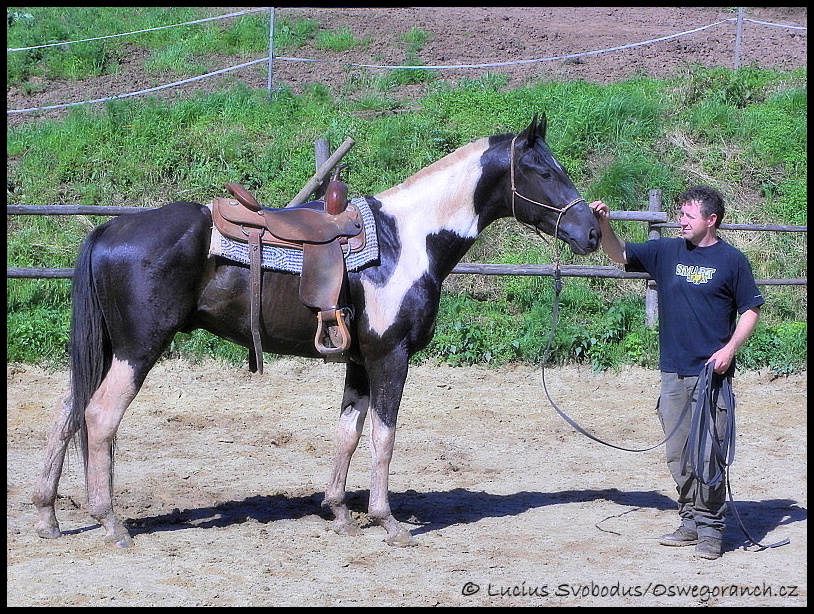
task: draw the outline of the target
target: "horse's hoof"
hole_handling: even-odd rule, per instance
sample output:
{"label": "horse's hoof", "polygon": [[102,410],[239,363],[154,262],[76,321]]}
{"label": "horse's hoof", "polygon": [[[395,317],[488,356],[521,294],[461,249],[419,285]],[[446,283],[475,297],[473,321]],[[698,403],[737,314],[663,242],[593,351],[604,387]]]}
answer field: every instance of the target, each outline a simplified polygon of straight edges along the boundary
{"label": "horse's hoof", "polygon": [[358,536],[362,533],[359,527],[354,523],[344,523],[340,524],[335,524],[333,528],[335,532],[339,535],[352,536]]}
{"label": "horse's hoof", "polygon": [[59,538],[62,534],[58,526],[43,526],[35,525],[35,530],[38,536],[42,538],[49,539],[54,539]]}
{"label": "horse's hoof", "polygon": [[112,547],[119,548],[129,548],[134,546],[134,542],[132,538],[129,534],[113,534],[115,535],[106,536],[104,541],[108,545]]}
{"label": "horse's hoof", "polygon": [[405,529],[401,528],[394,534],[390,536],[385,540],[388,545],[399,547],[409,547],[418,545],[418,541]]}

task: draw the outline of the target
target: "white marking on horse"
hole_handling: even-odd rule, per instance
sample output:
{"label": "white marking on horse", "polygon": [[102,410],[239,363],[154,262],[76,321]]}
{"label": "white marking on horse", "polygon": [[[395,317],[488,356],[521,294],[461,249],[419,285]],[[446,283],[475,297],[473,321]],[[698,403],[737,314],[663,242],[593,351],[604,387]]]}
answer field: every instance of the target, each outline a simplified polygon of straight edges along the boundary
{"label": "white marking on horse", "polygon": [[[475,238],[478,233],[478,217],[474,209],[473,197],[476,184],[481,175],[480,158],[488,147],[488,139],[483,138],[457,150],[415,174],[402,183],[375,195],[382,204],[381,210],[395,219],[401,245],[425,245],[428,235],[445,230],[453,232],[462,237]],[[428,270],[430,260],[426,251],[419,250],[406,254],[403,250],[392,275],[385,286],[380,287],[363,277],[362,282],[365,291],[366,307],[370,328],[381,337],[393,323],[406,293]]]}

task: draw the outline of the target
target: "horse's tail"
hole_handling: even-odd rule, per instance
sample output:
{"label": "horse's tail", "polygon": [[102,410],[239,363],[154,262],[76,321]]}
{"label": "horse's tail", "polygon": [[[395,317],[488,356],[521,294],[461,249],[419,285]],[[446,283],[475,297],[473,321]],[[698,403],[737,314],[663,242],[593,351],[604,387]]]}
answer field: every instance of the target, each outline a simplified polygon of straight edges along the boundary
{"label": "horse's tail", "polygon": [[72,403],[69,421],[70,432],[76,432],[86,471],[88,458],[88,442],[85,418],[85,410],[92,396],[100,386],[112,363],[112,352],[101,306],[94,285],[92,263],[94,246],[106,228],[102,226],[95,228],[84,242],[79,254],[74,270],[72,293],[72,303],[73,307],[70,340],[70,383]]}

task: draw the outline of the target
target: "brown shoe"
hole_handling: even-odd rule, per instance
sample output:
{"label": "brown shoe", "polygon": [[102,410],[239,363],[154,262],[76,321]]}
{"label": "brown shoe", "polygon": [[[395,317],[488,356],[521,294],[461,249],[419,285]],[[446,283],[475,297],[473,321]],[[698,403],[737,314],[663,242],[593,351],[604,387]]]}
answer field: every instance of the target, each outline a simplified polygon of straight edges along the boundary
{"label": "brown shoe", "polygon": [[696,530],[690,528],[682,525],[673,533],[661,536],[659,543],[666,546],[686,546],[698,544],[699,540]]}
{"label": "brown shoe", "polygon": [[722,553],[722,540],[718,538],[706,536],[701,536],[695,549],[696,555],[701,558],[712,560],[714,560],[720,557]]}

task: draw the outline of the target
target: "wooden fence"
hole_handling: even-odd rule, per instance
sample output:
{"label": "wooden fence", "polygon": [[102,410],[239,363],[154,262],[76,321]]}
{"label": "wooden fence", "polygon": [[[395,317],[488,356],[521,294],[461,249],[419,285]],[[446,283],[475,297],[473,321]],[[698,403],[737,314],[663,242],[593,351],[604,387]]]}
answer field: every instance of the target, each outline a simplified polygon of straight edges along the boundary
{"label": "wooden fence", "polygon": [[[51,205],[41,206],[7,205],[7,215],[81,215],[114,216],[147,210],[149,208],[120,206]],[[662,228],[677,228],[679,224],[668,222],[669,215],[661,210],[661,190],[651,190],[649,194],[649,211],[611,211],[611,220],[645,222],[648,226],[650,238],[657,238]],[[460,263],[453,269],[452,274],[550,276],[554,274],[554,265],[524,265]],[[631,279],[651,279],[646,273],[628,273],[614,266],[592,266],[565,265],[560,267],[562,276]],[[7,267],[7,278],[72,278],[73,268]],[[807,226],[736,224],[723,224],[720,229],[756,231],[789,232],[807,232]],[[758,285],[807,285],[807,278],[757,279]]]}
{"label": "wooden fence", "polygon": [[[560,265],[560,274],[565,277],[586,277],[648,280],[645,295],[645,317],[647,326],[653,328],[657,322],[657,295],[655,282],[645,273],[627,272],[615,266]],[[90,215],[113,216],[143,211],[147,208],[132,207],[65,205],[55,206],[39,206],[7,205],[7,215]],[[669,222],[668,214],[662,211],[661,190],[650,190],[648,211],[613,211],[610,216],[612,220],[645,222],[648,226],[648,238],[653,239],[659,238],[662,228],[676,228],[679,224]],[[452,274],[542,276],[554,276],[554,265],[459,263],[453,270]],[[47,278],[54,279],[73,278],[73,268],[7,267],[7,278]],[[807,232],[807,226],[736,224],[721,224],[720,228],[724,230],[735,230],[785,232]],[[782,279],[756,279],[757,285],[807,285],[807,278],[786,278]],[[323,151],[317,157],[318,167],[320,159],[325,157],[327,152]]]}

